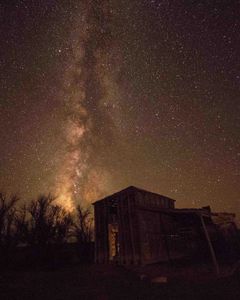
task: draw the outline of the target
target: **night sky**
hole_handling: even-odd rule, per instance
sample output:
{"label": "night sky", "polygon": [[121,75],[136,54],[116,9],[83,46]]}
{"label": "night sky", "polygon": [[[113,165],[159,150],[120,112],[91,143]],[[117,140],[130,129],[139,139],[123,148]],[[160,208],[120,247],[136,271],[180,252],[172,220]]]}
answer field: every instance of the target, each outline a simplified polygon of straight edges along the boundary
{"label": "night sky", "polygon": [[0,189],[8,193],[18,193],[22,198],[27,200],[41,193],[53,192],[65,207],[73,208],[74,203],[88,203],[128,186],[133,185],[177,199],[176,207],[198,207],[209,205],[216,211],[228,211],[240,213],[240,16],[240,1],[129,0],[90,1],[58,0],[14,1],[0,0],[0,37],[1,41],[0,56]]}

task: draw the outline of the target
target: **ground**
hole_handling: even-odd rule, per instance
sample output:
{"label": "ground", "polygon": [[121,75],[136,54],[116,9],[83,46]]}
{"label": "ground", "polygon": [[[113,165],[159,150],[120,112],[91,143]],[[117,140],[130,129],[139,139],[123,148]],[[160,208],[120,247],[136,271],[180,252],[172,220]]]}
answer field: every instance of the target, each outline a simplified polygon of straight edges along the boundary
{"label": "ground", "polygon": [[240,277],[237,273],[233,276],[225,278],[202,281],[200,283],[183,280],[174,280],[171,282],[160,284],[152,283],[146,278],[140,279],[137,273],[119,266],[89,265],[75,265],[62,268],[59,270],[34,270],[22,271],[18,270],[12,271],[0,271],[0,300],[28,300],[32,299],[36,300],[41,299],[45,300],[90,299],[104,300],[115,299],[145,299],[149,300],[154,299],[162,299],[166,300],[179,299],[189,299],[193,300],[198,299],[204,300],[211,299],[240,299]]}

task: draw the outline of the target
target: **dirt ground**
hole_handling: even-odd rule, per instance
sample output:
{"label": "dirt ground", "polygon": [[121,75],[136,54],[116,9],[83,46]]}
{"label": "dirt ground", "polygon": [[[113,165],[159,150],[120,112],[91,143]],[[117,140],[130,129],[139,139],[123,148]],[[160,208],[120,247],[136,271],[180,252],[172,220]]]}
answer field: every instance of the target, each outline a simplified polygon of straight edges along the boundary
{"label": "dirt ground", "polygon": [[189,299],[193,300],[198,299],[225,299],[240,299],[240,275],[237,273],[232,277],[203,281],[201,283],[181,281],[161,284],[152,283],[146,278],[139,279],[137,275],[131,271],[118,266],[90,265],[75,265],[56,270],[0,271],[0,300],[33,300],[42,300],[93,299],[101,300],[116,299],[145,299],[149,300],[154,299],[162,299],[166,300],[179,299]]}

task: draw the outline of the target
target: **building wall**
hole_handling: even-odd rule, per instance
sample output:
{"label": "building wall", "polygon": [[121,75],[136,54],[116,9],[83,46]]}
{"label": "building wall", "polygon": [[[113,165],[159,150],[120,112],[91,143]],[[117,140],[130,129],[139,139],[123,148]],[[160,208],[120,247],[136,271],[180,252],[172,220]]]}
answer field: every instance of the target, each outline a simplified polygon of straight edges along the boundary
{"label": "building wall", "polygon": [[159,208],[174,209],[175,204],[175,201],[166,197],[152,193],[150,193],[143,191],[137,191],[134,195],[136,206],[142,206],[150,208],[150,207],[154,208]]}
{"label": "building wall", "polygon": [[99,202],[94,206],[95,226],[95,262],[100,263],[104,263],[108,262],[109,258],[108,234],[108,219],[107,206],[105,202]]}
{"label": "building wall", "polygon": [[141,262],[142,264],[158,262],[159,261],[164,261],[168,260],[167,247],[163,227],[161,221],[161,214],[157,211],[150,211],[142,209],[138,209],[139,221],[140,242],[141,252]]}
{"label": "building wall", "polygon": [[[126,192],[121,192],[95,203],[95,254],[96,262],[105,263],[116,261],[121,264],[145,264],[169,260],[182,257],[191,254],[198,246],[196,241],[201,240],[200,219],[189,215],[185,216],[174,216],[174,200],[155,194],[136,189],[130,189]],[[178,230],[183,229],[182,233]],[[112,253],[116,253],[115,257]]]}

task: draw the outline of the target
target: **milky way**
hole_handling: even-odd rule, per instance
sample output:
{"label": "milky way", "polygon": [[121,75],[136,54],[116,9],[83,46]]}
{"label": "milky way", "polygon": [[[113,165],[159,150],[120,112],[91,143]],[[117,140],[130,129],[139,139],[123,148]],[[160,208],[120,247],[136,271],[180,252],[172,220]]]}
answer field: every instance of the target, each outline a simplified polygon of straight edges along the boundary
{"label": "milky way", "polygon": [[[105,127],[111,125],[110,121],[106,121],[108,117],[101,109],[101,101],[107,97],[107,90],[105,87],[104,79],[107,75],[104,70],[107,59],[107,53],[111,52],[111,32],[109,26],[110,20],[108,3],[103,1],[99,2],[83,1],[78,8],[80,12],[74,18],[73,27],[70,39],[71,53],[63,79],[64,91],[64,101],[66,112],[66,122],[64,126],[66,140],[65,141],[66,148],[61,159],[62,163],[56,178],[56,188],[54,194],[59,195],[59,200],[63,205],[71,207],[74,206],[74,199],[81,199],[89,203],[101,195],[103,191],[106,191],[107,186],[106,172],[103,166],[100,170],[93,162],[99,154],[98,148],[100,140],[98,135],[104,132]],[[110,135],[111,131],[107,130]],[[100,122],[104,119],[104,123]]]}
{"label": "milky way", "polygon": [[30,199],[41,193],[54,192],[61,204],[70,209],[80,202],[87,205],[97,199],[130,185],[134,185],[175,198],[178,207],[198,207],[209,204],[216,210],[226,210],[239,212],[240,144],[239,140],[240,124],[240,77],[240,40],[239,1],[219,1],[215,3],[208,1],[116,1],[25,1],[0,3],[1,33],[0,140],[0,189],[9,192],[16,192],[24,199]]}

